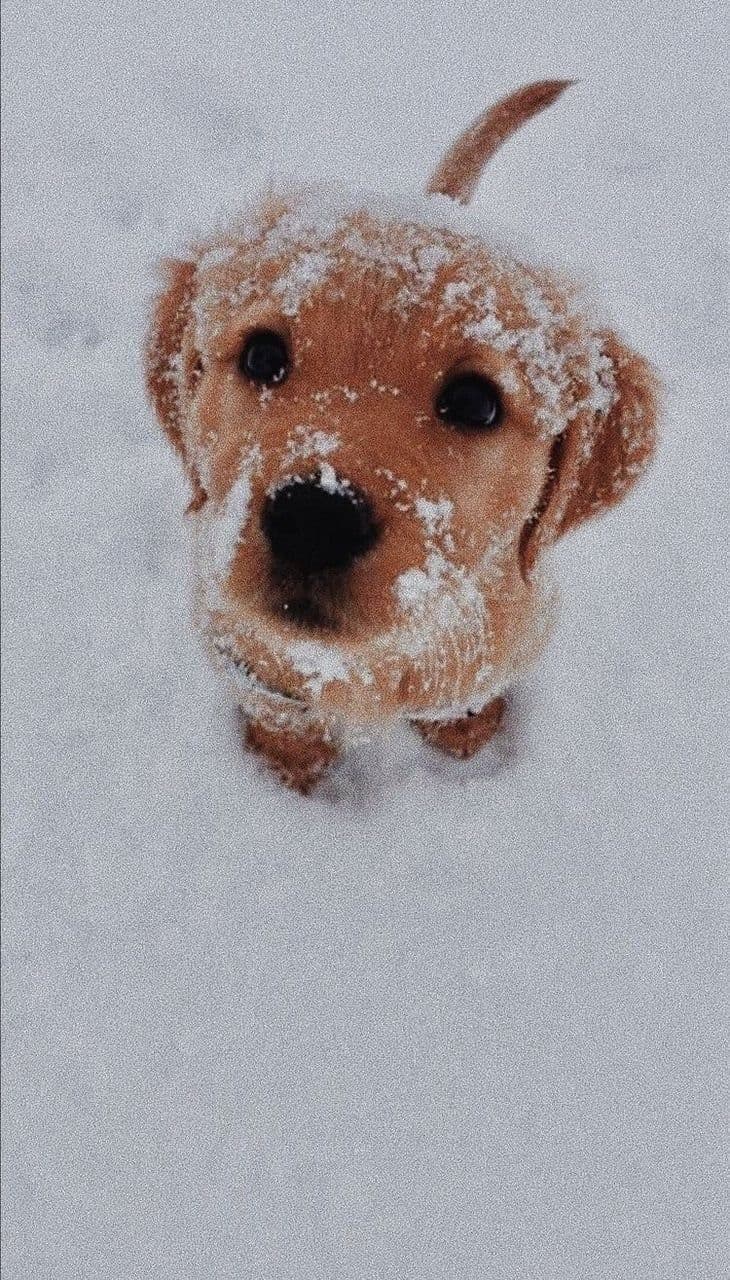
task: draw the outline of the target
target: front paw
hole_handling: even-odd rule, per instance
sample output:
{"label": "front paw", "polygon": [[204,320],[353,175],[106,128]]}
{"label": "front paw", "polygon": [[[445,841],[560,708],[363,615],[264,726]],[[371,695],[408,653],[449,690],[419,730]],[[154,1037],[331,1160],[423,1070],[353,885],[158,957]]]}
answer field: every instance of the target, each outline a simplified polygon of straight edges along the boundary
{"label": "front paw", "polygon": [[309,794],[340,752],[330,729],[320,721],[302,725],[286,724],[282,725],[246,718],[244,733],[246,747],[263,756],[269,766],[284,784],[304,795]]}
{"label": "front paw", "polygon": [[506,704],[504,697],[498,697],[489,702],[480,712],[468,713],[464,718],[440,721],[413,720],[412,724],[429,744],[456,758],[463,759],[470,758],[493,738],[502,726]]}

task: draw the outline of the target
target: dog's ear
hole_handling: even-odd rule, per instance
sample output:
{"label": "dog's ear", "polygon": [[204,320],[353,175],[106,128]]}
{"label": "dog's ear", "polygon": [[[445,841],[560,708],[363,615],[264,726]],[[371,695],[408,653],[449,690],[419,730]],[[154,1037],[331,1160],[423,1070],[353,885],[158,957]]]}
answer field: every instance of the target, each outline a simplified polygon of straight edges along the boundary
{"label": "dog's ear", "polygon": [[617,504],[645,471],[655,451],[658,395],[658,383],[650,365],[641,357],[627,348],[613,332],[607,331],[597,334],[607,375],[604,385],[607,401],[605,408],[597,408],[580,415],[556,438],[552,449],[546,482],[537,506],[523,530],[520,549],[523,572],[527,578],[541,551],[571,529]]}
{"label": "dog's ear", "polygon": [[164,285],[155,302],[145,349],[146,386],[160,424],[182,459],[193,489],[191,508],[196,509],[206,498],[198,475],[186,450],[183,429],[183,401],[184,381],[182,363],[182,348],[185,332],[190,319],[195,286],[196,265],[194,261],[171,259],[163,263]]}

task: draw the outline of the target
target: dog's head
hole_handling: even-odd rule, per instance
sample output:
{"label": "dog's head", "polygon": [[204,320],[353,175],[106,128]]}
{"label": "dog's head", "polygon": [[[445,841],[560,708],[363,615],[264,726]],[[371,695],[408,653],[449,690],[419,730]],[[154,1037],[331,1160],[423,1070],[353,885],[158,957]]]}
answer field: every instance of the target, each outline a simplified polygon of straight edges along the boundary
{"label": "dog's head", "polygon": [[543,551],[565,531],[617,502],[646,467],[654,441],[655,387],[649,367],[611,332],[593,327],[570,286],[543,268],[528,265],[475,230],[461,209],[486,158],[519,123],[552,100],[564,85],[553,83],[525,89],[483,116],[450,151],[434,177],[426,199],[407,205],[309,191],[265,198],[231,229],[167,266],[167,283],[157,302],[148,348],[148,385],[162,424],[182,458],[193,489],[190,513],[195,529],[199,609],[212,647],[246,696],[312,704],[361,720],[403,713],[427,715],[485,702],[537,655],[546,629],[545,597],[535,570]]}

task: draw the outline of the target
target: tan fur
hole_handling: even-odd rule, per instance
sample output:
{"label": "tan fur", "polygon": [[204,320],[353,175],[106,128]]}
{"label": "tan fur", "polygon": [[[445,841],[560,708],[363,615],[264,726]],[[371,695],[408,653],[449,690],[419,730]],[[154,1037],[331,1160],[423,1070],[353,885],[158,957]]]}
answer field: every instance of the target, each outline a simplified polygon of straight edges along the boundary
{"label": "tan fur", "polygon": [[185,449],[182,432],[183,407],[181,390],[173,375],[174,362],[179,356],[190,319],[190,307],[195,287],[196,268],[194,262],[169,259],[162,264],[166,285],[156,300],[145,353],[146,384],[148,393],[156,409],[159,421],[171,442],[185,464],[192,490],[189,510],[198,510],[204,499],[204,494],[196,471]]}
{"label": "tan fur", "polygon": [[310,724],[296,728],[292,726],[278,726],[264,720],[258,721],[244,718],[245,743],[250,749],[263,756],[282,782],[305,795],[310,792],[333,761],[337,758],[338,750],[327,725],[321,721],[314,721]]}
{"label": "tan fur", "polygon": [[[331,222],[313,220],[303,196],[263,201],[252,220],[197,247],[188,261],[168,263],[147,346],[147,385],[162,425],[184,462],[193,493],[189,511],[195,541],[197,613],[214,659],[227,673],[247,715],[247,740],[288,783],[306,792],[335,756],[341,727],[409,718],[429,742],[457,755],[468,756],[498,729],[502,692],[537,659],[551,628],[550,594],[538,570],[542,552],[568,529],[618,502],[648,464],[654,446],[655,382],[648,365],[609,331],[593,331],[570,286],[552,273],[506,256],[469,233],[349,206]],[[310,575],[305,582],[273,565],[260,518],[268,496],[292,476],[324,476],[326,468],[368,496],[379,529],[377,543],[344,574]],[[451,150],[430,187],[466,198],[476,180],[477,166],[515,127],[555,98],[567,82],[544,82],[501,102]],[[488,434],[458,432],[434,415],[434,401],[445,380],[462,370],[481,373],[501,387],[504,423]],[[236,361],[249,334],[264,327],[284,337],[293,363],[286,382],[264,390],[242,377]],[[316,622],[291,621],[303,592]]]}
{"label": "tan fur", "polygon": [[438,722],[414,721],[414,725],[426,742],[448,754],[460,759],[469,759],[497,734],[502,725],[506,704],[504,698],[498,697],[487,704],[482,710],[462,718]]}
{"label": "tan fur", "polygon": [[619,393],[616,403],[607,415],[598,414],[587,420],[578,419],[557,438],[543,493],[533,516],[523,534],[522,555],[525,572],[530,573],[540,552],[577,525],[617,504],[647,468],[656,447],[656,424],[659,390],[657,378],[647,361],[627,348],[615,334],[605,331],[602,335],[604,349],[613,362]]}
{"label": "tan fur", "polygon": [[502,99],[481,114],[457,140],[442,159],[427,186],[427,192],[447,195],[466,204],[473,195],[486,163],[514,132],[534,116],[549,107],[568,88],[574,85],[575,81],[549,80],[528,85]]}

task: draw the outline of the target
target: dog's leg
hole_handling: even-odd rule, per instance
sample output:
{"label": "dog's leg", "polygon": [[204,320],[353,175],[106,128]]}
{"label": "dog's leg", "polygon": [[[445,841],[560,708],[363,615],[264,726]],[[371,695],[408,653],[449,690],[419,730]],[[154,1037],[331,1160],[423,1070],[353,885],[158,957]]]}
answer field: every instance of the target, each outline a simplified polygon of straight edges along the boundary
{"label": "dog's leg", "polygon": [[251,719],[241,714],[244,738],[246,746],[264,757],[271,768],[285,784],[303,794],[309,793],[340,752],[331,728],[322,720],[307,717],[300,722],[287,721],[280,724],[268,719]]}
{"label": "dog's leg", "polygon": [[468,714],[463,718],[436,722],[432,721],[418,720],[412,722],[423,738],[431,745],[455,757],[462,759],[470,758],[496,734],[502,725],[506,703],[504,697],[496,697],[480,711]]}

